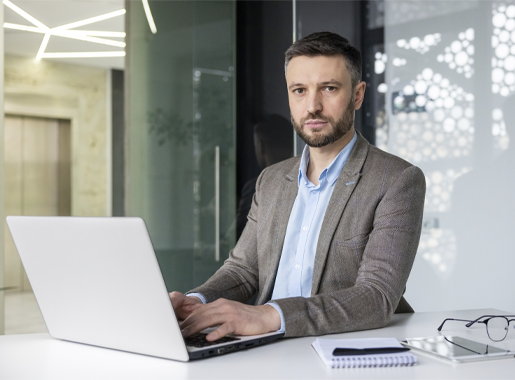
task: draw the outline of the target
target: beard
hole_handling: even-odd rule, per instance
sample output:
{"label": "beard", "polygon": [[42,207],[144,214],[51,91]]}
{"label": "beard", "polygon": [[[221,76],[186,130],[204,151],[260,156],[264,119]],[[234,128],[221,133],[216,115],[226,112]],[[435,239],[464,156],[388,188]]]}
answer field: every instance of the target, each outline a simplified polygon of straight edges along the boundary
{"label": "beard", "polygon": [[[294,120],[293,116],[291,116],[291,121],[294,128],[299,137],[310,147],[317,148],[323,147],[333,143],[341,138],[350,131],[354,123],[354,99],[352,98],[343,116],[336,121],[332,117],[324,116],[319,112],[313,113],[309,113],[308,117],[302,118],[299,124]],[[311,129],[313,135],[309,136],[304,130],[304,126],[307,120],[316,120],[314,119],[326,121],[331,125],[331,129],[326,135],[320,130],[323,128],[317,128]]]}

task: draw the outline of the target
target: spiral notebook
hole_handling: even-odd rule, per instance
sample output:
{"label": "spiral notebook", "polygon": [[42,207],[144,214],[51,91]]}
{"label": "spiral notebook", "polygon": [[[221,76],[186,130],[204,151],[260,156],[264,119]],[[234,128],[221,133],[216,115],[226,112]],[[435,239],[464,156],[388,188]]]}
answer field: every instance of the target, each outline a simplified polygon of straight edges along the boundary
{"label": "spiral notebook", "polygon": [[416,356],[408,352],[382,354],[364,355],[340,356],[334,356],[333,351],[338,348],[364,349],[369,348],[404,347],[394,338],[373,338],[351,339],[328,339],[318,338],[311,344],[319,356],[324,362],[328,366],[332,368],[348,368],[371,367],[386,367],[409,366],[416,364],[417,360]]}

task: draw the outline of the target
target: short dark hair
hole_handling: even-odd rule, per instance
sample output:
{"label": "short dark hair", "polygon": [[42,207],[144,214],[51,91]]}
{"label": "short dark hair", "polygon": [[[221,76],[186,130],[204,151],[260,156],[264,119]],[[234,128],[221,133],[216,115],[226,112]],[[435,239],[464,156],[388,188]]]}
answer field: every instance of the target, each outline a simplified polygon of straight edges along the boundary
{"label": "short dark hair", "polygon": [[327,32],[316,32],[304,37],[293,44],[285,53],[285,73],[289,63],[294,57],[303,56],[313,57],[318,56],[331,56],[342,55],[345,60],[347,69],[351,76],[351,81],[353,89],[361,80],[362,70],[361,52],[351,45],[347,39],[335,33]]}

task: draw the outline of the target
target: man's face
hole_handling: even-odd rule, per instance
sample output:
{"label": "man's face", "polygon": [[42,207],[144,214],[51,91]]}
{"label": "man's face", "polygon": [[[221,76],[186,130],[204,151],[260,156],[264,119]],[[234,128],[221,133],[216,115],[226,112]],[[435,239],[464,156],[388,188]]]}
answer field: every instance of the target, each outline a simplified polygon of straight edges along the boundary
{"label": "man's face", "polygon": [[296,131],[309,147],[322,147],[337,141],[352,129],[354,121],[354,110],[360,108],[362,101],[362,94],[353,90],[350,75],[346,67],[344,56],[318,56],[314,57],[300,56],[294,58],[289,62],[286,75],[292,123]]}

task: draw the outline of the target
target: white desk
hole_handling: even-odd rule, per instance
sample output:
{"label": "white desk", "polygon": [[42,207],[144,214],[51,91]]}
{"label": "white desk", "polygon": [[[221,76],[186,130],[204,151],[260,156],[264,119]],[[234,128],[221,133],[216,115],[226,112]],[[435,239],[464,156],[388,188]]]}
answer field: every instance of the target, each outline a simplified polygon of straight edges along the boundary
{"label": "white desk", "polygon": [[[222,356],[184,363],[62,341],[51,338],[48,334],[0,336],[0,379],[181,379],[334,379],[338,378],[377,379],[515,379],[515,358],[462,364],[453,364],[414,352],[418,357],[418,365],[413,367],[346,369],[331,369],[325,366],[311,347],[312,337],[292,339],[282,339],[272,344]],[[399,339],[438,335],[437,328],[446,317],[473,319],[485,314],[508,314],[494,309],[420,313],[408,315],[395,315],[389,325],[382,329],[334,335],[343,338],[376,337],[395,337]],[[460,322],[447,322],[443,331],[447,335],[453,334],[490,344],[484,325],[468,329]],[[515,330],[511,328],[505,341],[493,345],[515,351]]]}

